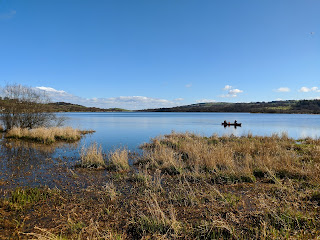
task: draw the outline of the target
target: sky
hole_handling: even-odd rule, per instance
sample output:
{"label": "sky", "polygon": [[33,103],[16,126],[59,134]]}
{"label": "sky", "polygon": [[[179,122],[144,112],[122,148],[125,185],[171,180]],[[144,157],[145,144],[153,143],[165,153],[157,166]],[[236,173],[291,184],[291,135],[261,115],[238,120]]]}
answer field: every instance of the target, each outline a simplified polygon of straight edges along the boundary
{"label": "sky", "polygon": [[57,0],[53,1],[35,0],[0,0],[0,87],[9,84],[22,84],[45,92],[55,101],[63,101],[104,108],[117,107],[132,109],[167,107],[205,102],[248,102],[320,98],[320,0],[144,0]]}

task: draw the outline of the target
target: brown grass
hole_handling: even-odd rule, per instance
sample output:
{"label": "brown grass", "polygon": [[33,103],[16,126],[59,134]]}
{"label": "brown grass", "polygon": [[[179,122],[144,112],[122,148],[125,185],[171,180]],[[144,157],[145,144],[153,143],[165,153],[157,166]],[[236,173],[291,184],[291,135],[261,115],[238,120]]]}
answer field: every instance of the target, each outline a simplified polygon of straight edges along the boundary
{"label": "brown grass", "polygon": [[81,161],[80,166],[84,168],[105,168],[105,162],[104,160],[101,146],[97,146],[99,145],[97,143],[93,143],[88,147],[83,146],[81,149],[80,155]]}
{"label": "brown grass", "polygon": [[[293,140],[284,135],[276,135],[265,137],[241,136],[205,137],[187,133],[173,133],[153,140],[143,146],[141,155],[135,159],[136,165],[128,167],[128,151],[121,149],[114,151],[109,157],[115,166],[118,162],[125,162],[125,167],[117,167],[118,171],[103,172],[97,171],[88,173],[86,169],[74,169],[78,177],[72,179],[59,191],[30,189],[24,191],[0,192],[4,196],[10,196],[0,201],[0,224],[0,238],[7,235],[18,238],[28,231],[28,236],[50,239],[66,238],[71,239],[316,239],[320,234],[320,180],[320,139]],[[95,144],[91,152],[102,157],[102,148]]]}
{"label": "brown grass", "polygon": [[14,127],[7,132],[6,135],[7,138],[22,139],[30,140],[33,141],[46,144],[50,144],[59,141],[73,142],[77,141],[81,138],[82,134],[90,133],[93,131],[82,131],[78,129],[74,129],[70,127],[56,127],[46,128],[42,127],[33,129],[30,129]]}
{"label": "brown grass", "polygon": [[128,155],[128,150],[126,149],[117,149],[114,151],[109,153],[108,161],[109,167],[110,168],[118,171],[125,170],[129,170]]}
{"label": "brown grass", "polygon": [[[319,176],[320,152],[320,147],[312,144],[298,144],[292,139],[290,139],[285,135],[280,136],[276,135],[269,137],[236,137],[232,136],[219,138],[215,136],[209,137],[204,137],[188,133],[185,134],[174,133],[158,138],[152,139],[151,144],[143,144],[144,154],[137,162],[139,164],[148,163],[151,168],[159,168],[169,173],[180,173],[184,171],[191,172],[212,172],[216,175],[232,175],[240,177],[249,177],[261,176],[272,173],[281,177],[285,175],[302,179],[307,177],[317,179],[313,176]],[[307,159],[314,159],[308,162]]]}

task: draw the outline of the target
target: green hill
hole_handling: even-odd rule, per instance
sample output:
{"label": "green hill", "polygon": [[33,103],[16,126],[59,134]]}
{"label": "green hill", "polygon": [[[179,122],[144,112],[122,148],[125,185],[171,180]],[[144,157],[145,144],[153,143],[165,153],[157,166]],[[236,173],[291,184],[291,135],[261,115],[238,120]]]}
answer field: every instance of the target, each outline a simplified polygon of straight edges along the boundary
{"label": "green hill", "polygon": [[[44,106],[45,111],[52,112],[120,112],[129,111],[124,109],[118,108],[108,108],[108,109],[93,107],[86,107],[81,105],[68,103],[64,102],[57,102],[53,103],[49,103],[44,105]],[[0,99],[0,110],[4,108],[9,105],[12,100],[8,99]]]}
{"label": "green hill", "polygon": [[49,103],[48,106],[51,110],[51,111],[58,112],[118,112],[129,111],[124,109],[118,108],[108,108],[108,109],[93,107],[86,107],[81,105],[68,103],[64,102],[58,102],[54,103]]}
{"label": "green hill", "polygon": [[140,110],[147,112],[238,112],[261,113],[289,113],[312,114],[320,114],[320,100],[289,100],[285,101],[260,102],[242,103],[231,103],[221,102],[203,103],[167,108],[152,109]]}

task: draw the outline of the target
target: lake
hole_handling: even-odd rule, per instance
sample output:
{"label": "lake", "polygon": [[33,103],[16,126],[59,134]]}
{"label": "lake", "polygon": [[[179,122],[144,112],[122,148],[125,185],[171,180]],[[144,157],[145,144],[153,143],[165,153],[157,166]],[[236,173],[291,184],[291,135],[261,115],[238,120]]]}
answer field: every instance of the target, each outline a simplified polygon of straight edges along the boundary
{"label": "lake", "polygon": [[[79,184],[86,186],[97,181],[100,176],[103,182],[108,172],[104,171],[83,172],[79,169],[74,169],[75,164],[79,161],[79,153],[82,146],[88,146],[91,142],[96,142],[101,145],[105,153],[119,147],[125,147],[132,151],[137,151],[140,144],[147,142],[152,138],[161,135],[168,134],[172,131],[181,132],[188,131],[207,136],[215,134],[220,136],[233,134],[237,136],[245,135],[249,133],[256,135],[269,136],[275,133],[280,134],[284,132],[290,137],[297,139],[309,137],[316,138],[320,137],[320,115],[274,114],[225,113],[138,113],[133,112],[129,113],[64,113],[58,114],[68,118],[64,124],[85,130],[92,129],[97,132],[86,136],[75,144],[68,144],[62,143],[51,146],[19,141],[14,141],[2,139],[0,154],[0,189],[9,188],[17,186],[39,186],[44,185],[62,188]],[[243,127],[228,127],[224,128],[221,124],[224,120],[232,122],[236,119]],[[74,178],[73,170],[82,178],[81,182]]]}
{"label": "lake", "polygon": [[[207,136],[217,134],[220,136],[233,134],[237,136],[245,135],[251,133],[254,135],[269,136],[275,133],[279,134],[283,133],[287,133],[289,137],[296,139],[309,137],[317,139],[320,135],[320,115],[286,114],[261,114],[239,113],[154,113],[132,112],[124,113],[63,113],[62,115],[68,118],[65,124],[74,127],[82,129],[92,129],[96,131],[93,135],[84,138],[82,144],[87,144],[92,141],[95,141],[102,145],[103,149],[110,149],[121,146],[124,146],[130,149],[134,149],[144,142],[148,142],[150,138],[169,133],[172,131],[181,132],[188,131]],[[228,127],[224,128],[221,124],[224,120],[232,122],[236,120],[240,123],[242,123],[242,127]]]}

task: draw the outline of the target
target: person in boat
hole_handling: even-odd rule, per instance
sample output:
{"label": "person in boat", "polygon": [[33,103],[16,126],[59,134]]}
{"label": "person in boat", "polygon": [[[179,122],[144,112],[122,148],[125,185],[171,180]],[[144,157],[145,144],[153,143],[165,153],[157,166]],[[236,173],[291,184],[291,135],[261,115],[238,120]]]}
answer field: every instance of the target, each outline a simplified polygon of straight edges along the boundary
{"label": "person in boat", "polygon": [[234,123],[234,125],[237,125],[237,120],[235,120]]}
{"label": "person in boat", "polygon": [[227,123],[225,119],[223,123],[225,126]]}

